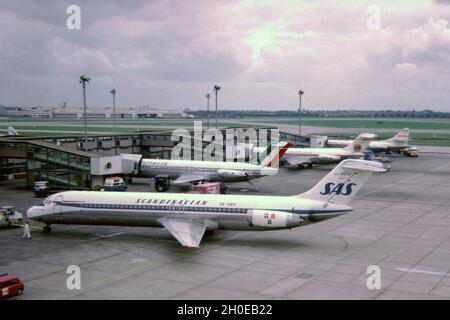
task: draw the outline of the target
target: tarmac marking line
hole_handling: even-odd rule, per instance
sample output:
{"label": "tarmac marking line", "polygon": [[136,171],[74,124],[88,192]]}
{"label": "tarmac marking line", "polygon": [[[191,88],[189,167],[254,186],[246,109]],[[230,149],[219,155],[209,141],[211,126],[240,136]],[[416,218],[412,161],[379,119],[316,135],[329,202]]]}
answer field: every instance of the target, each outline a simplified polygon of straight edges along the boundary
{"label": "tarmac marking line", "polygon": [[401,271],[407,273],[411,273],[426,274],[443,276],[447,276],[447,273],[443,272],[438,272],[423,270],[412,268],[396,268],[396,270]]}

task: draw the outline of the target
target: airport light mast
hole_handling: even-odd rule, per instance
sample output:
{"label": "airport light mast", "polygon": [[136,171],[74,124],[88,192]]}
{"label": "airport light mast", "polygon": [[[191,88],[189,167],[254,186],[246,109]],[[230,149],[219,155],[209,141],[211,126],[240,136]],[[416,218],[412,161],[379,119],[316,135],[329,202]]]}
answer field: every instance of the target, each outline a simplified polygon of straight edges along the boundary
{"label": "airport light mast", "polygon": [[87,132],[87,115],[86,96],[86,82],[89,82],[90,80],[91,79],[84,75],[81,75],[80,78],[80,83],[82,84],[83,94],[84,117],[84,147],[85,151],[88,151],[88,147],[87,145],[88,141]]}
{"label": "airport light mast", "polygon": [[209,129],[209,124],[210,126],[209,119],[209,108],[210,94],[208,94],[210,93],[206,94],[207,102],[207,129]]}
{"label": "airport light mast", "polygon": [[117,90],[113,89],[109,92],[112,94],[113,100],[113,125],[114,129],[113,133],[114,139],[114,146],[115,154],[117,154],[117,148],[115,144],[116,128],[116,101],[115,99],[116,91]]}
{"label": "airport light mast", "polygon": [[301,103],[302,99],[302,94],[303,96],[304,92],[305,91],[299,90],[298,94],[299,96],[299,137],[300,137],[302,133],[301,130],[301,119],[302,121],[301,116],[302,118],[301,111],[301,107],[302,107]]}
{"label": "airport light mast", "polygon": [[214,89],[215,95],[215,112],[216,118],[215,122],[216,126],[216,130],[218,127],[218,92],[221,88],[220,86],[216,85],[215,84],[213,91]]}

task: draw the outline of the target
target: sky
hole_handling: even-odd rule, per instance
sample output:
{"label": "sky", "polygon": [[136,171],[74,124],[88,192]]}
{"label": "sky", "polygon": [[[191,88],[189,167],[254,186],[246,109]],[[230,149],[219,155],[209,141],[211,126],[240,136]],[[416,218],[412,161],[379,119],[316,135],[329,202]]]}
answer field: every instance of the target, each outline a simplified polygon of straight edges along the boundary
{"label": "sky", "polygon": [[[220,109],[296,110],[299,102],[298,91],[303,89],[302,106],[307,109],[353,109],[362,110],[385,109],[450,111],[450,0],[331,1],[327,0],[172,0],[91,1],[87,0],[1,0],[0,8],[0,105],[15,106],[59,106],[65,101],[69,107],[81,107],[82,101],[80,75],[85,74],[92,79],[87,86],[88,107],[104,107],[112,105],[111,88],[117,89],[117,105],[121,107],[135,107],[146,105],[165,109],[206,108],[206,93],[211,93],[210,106],[214,106],[213,85],[221,86],[218,96]],[[70,4],[80,7],[80,29],[68,29],[67,22],[74,23],[72,12],[66,12]]]}

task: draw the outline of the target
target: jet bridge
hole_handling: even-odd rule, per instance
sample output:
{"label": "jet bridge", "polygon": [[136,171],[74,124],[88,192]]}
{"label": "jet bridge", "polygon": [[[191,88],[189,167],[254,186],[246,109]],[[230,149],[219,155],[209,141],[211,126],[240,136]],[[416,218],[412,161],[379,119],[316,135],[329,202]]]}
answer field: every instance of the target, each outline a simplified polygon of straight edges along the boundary
{"label": "jet bridge", "polygon": [[45,180],[49,182],[49,186],[53,189],[71,189],[90,190],[103,183],[104,177],[122,173],[122,160],[121,156],[104,156],[94,153],[86,152],[41,141],[30,141],[2,140],[0,143],[0,158],[2,159],[1,166],[2,175],[7,174],[14,174],[14,172],[10,172],[10,163],[20,163],[22,170],[26,172],[26,184],[31,187],[35,181]]}

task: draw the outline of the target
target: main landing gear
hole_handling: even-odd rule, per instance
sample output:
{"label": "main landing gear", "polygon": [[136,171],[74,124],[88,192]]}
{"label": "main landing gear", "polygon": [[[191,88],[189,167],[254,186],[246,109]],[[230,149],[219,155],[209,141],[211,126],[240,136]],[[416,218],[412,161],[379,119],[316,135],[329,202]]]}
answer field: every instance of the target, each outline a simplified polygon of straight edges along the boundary
{"label": "main landing gear", "polygon": [[42,231],[45,233],[50,233],[52,229],[50,225],[48,223],[47,225],[43,227]]}
{"label": "main landing gear", "polygon": [[305,167],[309,168],[313,168],[313,164],[312,163],[309,163],[305,164],[299,164],[297,165],[298,169],[304,169]]}
{"label": "main landing gear", "polygon": [[215,231],[216,230],[205,230],[204,235],[205,236],[210,236],[214,235]]}

